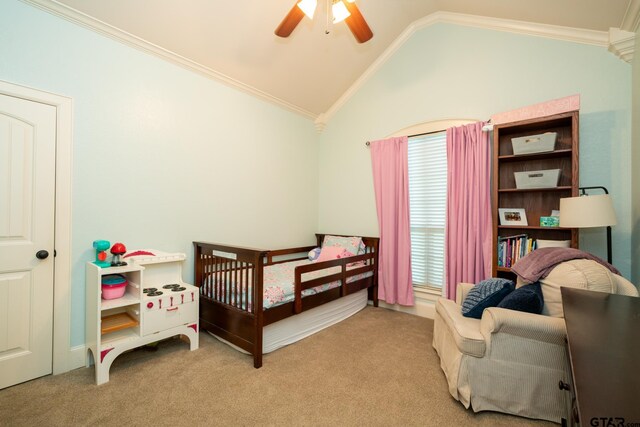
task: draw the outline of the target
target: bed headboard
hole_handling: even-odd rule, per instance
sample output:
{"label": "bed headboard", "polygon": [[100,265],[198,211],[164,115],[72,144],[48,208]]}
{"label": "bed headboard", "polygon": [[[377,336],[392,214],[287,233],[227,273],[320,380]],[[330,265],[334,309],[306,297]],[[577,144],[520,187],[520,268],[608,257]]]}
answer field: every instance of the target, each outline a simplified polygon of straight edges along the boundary
{"label": "bed headboard", "polygon": [[[372,251],[377,253],[379,248],[379,237],[372,237],[356,236],[361,237],[366,247],[366,252],[368,253]],[[330,235],[344,237],[353,237],[353,235],[327,234],[329,233],[325,234],[316,233],[317,245],[319,247],[321,247],[325,236]]]}

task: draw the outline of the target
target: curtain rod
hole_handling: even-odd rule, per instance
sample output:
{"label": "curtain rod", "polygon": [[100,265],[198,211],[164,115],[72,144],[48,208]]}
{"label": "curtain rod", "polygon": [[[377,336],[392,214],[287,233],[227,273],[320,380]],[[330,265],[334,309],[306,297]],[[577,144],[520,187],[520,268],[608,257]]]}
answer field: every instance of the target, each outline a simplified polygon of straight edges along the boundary
{"label": "curtain rod", "polygon": [[[410,135],[406,136],[409,138],[427,135],[443,132],[443,130],[437,130],[439,131],[435,131],[422,133]],[[371,141],[366,141],[365,144],[366,147],[370,147],[371,143]]]}
{"label": "curtain rod", "polygon": [[[428,132],[411,135],[406,136],[409,138],[426,135],[433,134],[445,131],[446,130],[438,130],[436,131]],[[489,131],[493,130],[493,126],[491,123],[491,118],[489,118],[486,122],[486,123],[482,130],[486,132]],[[365,145],[366,147],[370,147],[371,142],[366,140]]]}

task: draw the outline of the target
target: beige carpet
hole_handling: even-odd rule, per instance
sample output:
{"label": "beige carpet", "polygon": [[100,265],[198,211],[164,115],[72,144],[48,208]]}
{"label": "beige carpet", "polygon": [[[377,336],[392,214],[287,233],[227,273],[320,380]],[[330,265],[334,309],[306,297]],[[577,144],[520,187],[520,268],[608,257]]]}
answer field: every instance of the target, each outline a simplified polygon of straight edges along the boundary
{"label": "beige carpet", "polygon": [[149,425],[325,425],[340,426],[353,425],[488,426],[549,425],[553,424],[495,413],[473,413],[451,398],[436,354],[431,345],[433,324],[431,320],[378,308],[368,308],[343,322],[304,340],[265,356],[263,368],[253,369],[251,357],[240,353],[204,333],[200,333],[200,349],[191,353],[186,344],[175,338],[161,343],[157,352],[138,350],[120,356],[112,365],[109,382],[101,386],[95,386],[93,369],[82,368],[62,375],[46,377],[0,391],[0,426]]}

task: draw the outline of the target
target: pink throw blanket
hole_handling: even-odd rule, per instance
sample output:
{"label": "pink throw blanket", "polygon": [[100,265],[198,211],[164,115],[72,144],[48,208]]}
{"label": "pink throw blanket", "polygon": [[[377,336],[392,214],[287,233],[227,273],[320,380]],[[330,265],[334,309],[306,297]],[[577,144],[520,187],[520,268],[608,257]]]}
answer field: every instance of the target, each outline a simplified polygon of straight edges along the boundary
{"label": "pink throw blanket", "polygon": [[511,269],[516,274],[525,281],[530,282],[535,282],[542,278],[546,277],[555,266],[563,262],[575,259],[586,259],[595,261],[606,267],[613,273],[620,275],[620,273],[614,266],[603,260],[591,254],[572,248],[561,248],[552,247],[536,249],[515,263]]}

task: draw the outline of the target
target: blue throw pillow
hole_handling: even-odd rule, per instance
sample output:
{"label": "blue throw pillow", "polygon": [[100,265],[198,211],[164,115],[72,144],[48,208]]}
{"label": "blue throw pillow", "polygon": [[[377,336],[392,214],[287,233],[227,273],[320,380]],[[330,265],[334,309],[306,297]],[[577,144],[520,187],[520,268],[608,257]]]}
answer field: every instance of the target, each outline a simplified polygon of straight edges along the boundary
{"label": "blue throw pillow", "polygon": [[514,283],[510,280],[499,278],[490,278],[479,283],[472,288],[468,293],[462,305],[462,312],[463,316],[479,319],[482,317],[482,313],[485,308],[497,306],[502,300],[506,296],[514,290]]}
{"label": "blue throw pillow", "polygon": [[543,309],[544,301],[540,283],[535,283],[523,286],[515,290],[505,297],[498,305],[498,307],[525,312],[537,314],[541,314]]}

